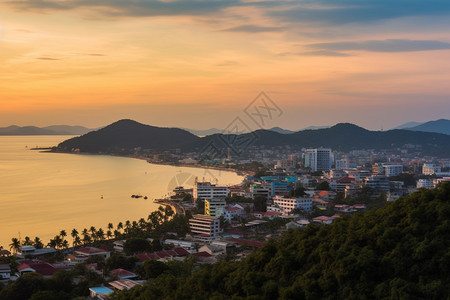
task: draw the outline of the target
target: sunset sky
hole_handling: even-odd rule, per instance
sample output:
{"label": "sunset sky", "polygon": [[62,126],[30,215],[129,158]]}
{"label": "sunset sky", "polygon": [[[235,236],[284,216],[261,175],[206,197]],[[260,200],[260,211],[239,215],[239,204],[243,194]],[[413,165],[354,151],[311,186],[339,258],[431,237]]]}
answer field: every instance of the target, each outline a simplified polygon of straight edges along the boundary
{"label": "sunset sky", "polygon": [[200,129],[225,128],[236,116],[243,116],[244,108],[263,90],[284,113],[266,125],[297,129],[312,125],[331,125],[341,122],[351,122],[370,129],[390,128],[409,121],[426,121],[450,117],[450,2],[446,0],[407,0],[263,1],[215,0],[207,1],[185,0],[148,1],[142,0],[0,0],[0,126],[17,125],[33,125],[40,126],[63,124],[99,127],[123,118],[131,118],[144,123],[159,126],[174,126]]}

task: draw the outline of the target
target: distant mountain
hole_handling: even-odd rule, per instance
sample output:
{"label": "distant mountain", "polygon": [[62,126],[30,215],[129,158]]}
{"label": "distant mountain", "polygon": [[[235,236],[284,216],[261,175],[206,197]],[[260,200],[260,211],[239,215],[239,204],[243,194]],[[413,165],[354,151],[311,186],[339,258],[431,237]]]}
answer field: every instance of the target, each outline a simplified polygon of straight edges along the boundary
{"label": "distant mountain", "polygon": [[390,130],[399,129],[406,129],[417,126],[423,124],[423,122],[409,122],[405,123],[396,127],[395,127]]}
{"label": "distant mountain", "polygon": [[446,119],[441,119],[434,121],[430,121],[407,129],[409,130],[427,132],[432,132],[445,134],[450,135],[450,120]]}
{"label": "distant mountain", "polygon": [[209,135],[221,133],[225,130],[216,129],[218,128],[213,128],[205,130],[196,130],[194,129],[180,128],[187,131],[197,136],[202,137]]}
{"label": "distant mountain", "polygon": [[[446,156],[450,151],[450,136],[436,133],[430,133],[405,130],[375,131],[370,131],[353,124],[346,123],[342,123],[328,128],[313,130],[305,130],[289,134],[282,134],[267,130],[260,130],[238,136],[234,135],[214,135],[203,138],[195,144],[196,149],[189,149],[190,151],[199,150],[213,144],[215,148],[237,148],[237,151],[242,151],[240,145],[246,145],[247,140],[251,145],[272,147],[279,146],[286,146],[306,148],[328,147],[334,150],[343,151],[347,151],[359,149],[390,149],[400,147],[406,144],[416,145],[420,145],[422,149],[431,155]],[[226,141],[235,141],[230,144]]]}
{"label": "distant mountain", "polygon": [[108,152],[115,153],[139,147],[146,149],[162,150],[169,149],[173,149],[188,143],[193,143],[200,139],[200,138],[185,130],[174,128],[164,128],[145,125],[132,120],[125,119],[116,122],[99,130],[90,132],[82,136],[73,138],[65,141],[59,144],[58,148],[62,150],[69,151],[73,149],[78,149],[82,152]]}
{"label": "distant mountain", "polygon": [[274,127],[270,129],[269,130],[271,131],[283,134],[290,134],[296,132],[294,131],[293,131],[285,129],[278,127]]}
{"label": "distant mountain", "polygon": [[269,130],[258,130],[254,132],[238,135],[215,134],[201,138],[185,130],[174,128],[163,128],[146,125],[130,120],[121,120],[102,129],[65,141],[58,146],[60,150],[67,151],[78,148],[82,152],[90,152],[123,153],[137,147],[145,149],[162,150],[179,149],[185,152],[204,152],[206,148],[213,151],[230,149],[241,153],[250,145],[270,147],[287,146],[301,148],[314,147],[328,147],[334,150],[345,151],[360,149],[389,149],[401,147],[406,144],[419,145],[422,151],[430,155],[447,156],[450,152],[450,135],[406,130],[370,131],[353,124],[343,123],[328,128],[313,130],[305,130],[288,134],[283,134]]}
{"label": "distant mountain", "polygon": [[14,125],[7,127],[0,127],[0,135],[79,135],[84,134],[92,130],[88,128],[80,126],[57,125],[44,127],[40,128],[35,126],[25,126],[21,127],[19,126]]}
{"label": "distant mountain", "polygon": [[87,128],[82,126],[78,126],[60,125],[55,125],[51,126],[43,127],[43,129],[44,129],[56,132],[61,133],[72,135],[80,135],[85,134],[96,129]]}

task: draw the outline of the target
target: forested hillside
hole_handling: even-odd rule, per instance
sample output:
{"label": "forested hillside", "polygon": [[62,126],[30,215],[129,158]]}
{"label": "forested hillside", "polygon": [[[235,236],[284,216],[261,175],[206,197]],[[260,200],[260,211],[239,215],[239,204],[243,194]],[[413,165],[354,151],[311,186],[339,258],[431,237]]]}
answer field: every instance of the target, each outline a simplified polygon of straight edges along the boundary
{"label": "forested hillside", "polygon": [[450,291],[450,184],[445,184],[434,190],[423,190],[389,204],[383,208],[350,217],[339,218],[331,225],[311,225],[305,229],[288,232],[280,240],[272,241],[255,253],[240,262],[230,262],[224,261],[214,265],[205,266],[194,272],[177,272],[169,268],[160,268],[154,271],[154,277],[147,286],[135,288],[129,291],[116,294],[112,299],[328,299],[449,299]]}

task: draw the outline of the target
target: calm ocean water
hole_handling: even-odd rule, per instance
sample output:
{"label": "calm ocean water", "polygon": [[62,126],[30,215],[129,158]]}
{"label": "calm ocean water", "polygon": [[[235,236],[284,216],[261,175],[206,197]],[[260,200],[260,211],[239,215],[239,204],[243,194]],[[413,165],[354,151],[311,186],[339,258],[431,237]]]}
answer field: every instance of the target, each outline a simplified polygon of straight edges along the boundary
{"label": "calm ocean water", "polygon": [[[106,230],[109,222],[116,226],[118,222],[132,221],[147,217],[149,213],[157,209],[158,205],[153,203],[152,199],[164,197],[174,186],[184,183],[187,187],[197,177],[201,180],[218,180],[218,184],[238,184],[243,178],[232,172],[157,165],[150,164],[143,160],[110,156],[49,153],[29,150],[28,148],[53,146],[70,137],[60,136],[0,136],[0,245],[8,249],[12,237],[29,237],[33,239],[37,235],[46,243],[64,228],[69,235],[68,241],[71,243],[70,231],[75,227],[80,232],[85,228],[92,226]],[[148,196],[148,200],[131,198],[134,193]]]}

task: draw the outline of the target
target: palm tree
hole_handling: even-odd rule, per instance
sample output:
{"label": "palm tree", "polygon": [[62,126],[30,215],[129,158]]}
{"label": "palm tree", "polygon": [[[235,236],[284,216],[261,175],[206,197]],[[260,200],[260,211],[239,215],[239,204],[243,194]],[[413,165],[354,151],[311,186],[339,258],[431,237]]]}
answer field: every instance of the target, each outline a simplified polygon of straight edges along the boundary
{"label": "palm tree", "polygon": [[125,229],[124,231],[127,235],[129,232],[131,227],[131,223],[128,219],[125,223]]}
{"label": "palm tree", "polygon": [[116,238],[116,239],[120,237],[121,233],[117,230],[114,230],[113,235],[114,233],[114,238]]}
{"label": "palm tree", "polygon": [[19,239],[15,238],[12,238],[12,242],[13,243],[9,244],[10,248],[10,250],[13,250],[15,254],[16,253],[20,250],[20,248],[21,244]]}
{"label": "palm tree", "polygon": [[123,229],[123,223],[121,222],[119,222],[117,226],[117,231],[119,231]]}
{"label": "palm tree", "polygon": [[82,242],[79,236],[78,235],[74,238],[73,245],[73,246],[77,246],[81,244],[82,244]]}
{"label": "palm tree", "polygon": [[67,234],[65,230],[61,230],[60,233],[61,240],[62,239],[64,239],[67,235]]}
{"label": "palm tree", "polygon": [[41,249],[43,248],[43,244],[39,237],[35,237],[34,242],[34,247],[37,249]]}
{"label": "palm tree", "polygon": [[75,246],[75,238],[78,237],[78,233],[79,234],[77,230],[78,229],[73,228],[71,232],[71,235],[73,239],[73,246]]}
{"label": "palm tree", "polygon": [[69,247],[69,244],[67,240],[63,240],[61,244],[62,247],[66,249]]}
{"label": "palm tree", "polygon": [[31,237],[26,236],[23,242],[22,241],[22,245],[27,246],[29,246],[33,245],[33,241],[29,238]]}
{"label": "palm tree", "polygon": [[82,233],[83,237],[83,243],[85,244],[90,242],[90,240],[91,240],[87,229],[85,229],[87,228],[83,229]]}
{"label": "palm tree", "polygon": [[107,225],[108,230],[112,230],[114,227],[112,223],[108,223],[108,227]]}
{"label": "palm tree", "polygon": [[112,238],[113,235],[111,230],[109,230],[111,229],[107,230],[106,235],[108,239],[108,240]]}
{"label": "palm tree", "polygon": [[104,232],[102,228],[99,228],[96,234],[96,237],[99,238],[97,239],[101,241],[104,240],[104,236],[105,236]]}
{"label": "palm tree", "polygon": [[89,230],[91,233],[91,237],[95,242],[96,236],[96,228],[93,226],[91,226]]}
{"label": "palm tree", "polygon": [[140,218],[142,219],[139,219],[138,223],[141,230],[143,230],[147,227],[147,223],[144,218]]}

